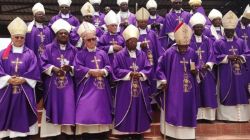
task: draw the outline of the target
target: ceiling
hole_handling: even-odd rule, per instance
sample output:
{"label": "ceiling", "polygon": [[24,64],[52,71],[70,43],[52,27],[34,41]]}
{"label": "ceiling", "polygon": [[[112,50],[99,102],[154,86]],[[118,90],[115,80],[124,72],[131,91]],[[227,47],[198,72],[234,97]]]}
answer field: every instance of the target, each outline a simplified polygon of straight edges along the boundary
{"label": "ceiling", "polygon": [[[18,16],[25,20],[27,22],[31,21],[33,18],[31,10],[33,6],[36,2],[41,2],[45,7],[47,18],[47,22],[54,14],[55,16],[58,12],[58,7],[57,0],[0,0],[0,28],[3,33],[0,33],[0,38],[1,34],[5,36],[9,32],[6,32],[6,25],[12,20],[16,17]],[[228,10],[232,10],[240,16],[242,13],[247,4],[250,4],[250,0],[203,0],[203,6],[206,10],[208,12],[213,8],[219,9],[223,14],[227,12]],[[71,7],[71,13],[78,17],[81,21],[81,15],[80,10],[81,6],[88,0],[71,0],[73,1]],[[156,0],[158,4],[158,8],[160,15],[165,15],[165,14],[170,8],[170,0]],[[134,12],[135,6],[137,2],[139,8],[146,5],[147,0],[130,0],[129,5],[131,11]],[[113,10],[117,11],[118,10],[118,6],[116,4],[116,0],[103,0],[101,4],[102,8],[106,6],[110,6]],[[184,4],[183,8],[187,10],[190,8],[187,3],[187,0],[184,0]]]}

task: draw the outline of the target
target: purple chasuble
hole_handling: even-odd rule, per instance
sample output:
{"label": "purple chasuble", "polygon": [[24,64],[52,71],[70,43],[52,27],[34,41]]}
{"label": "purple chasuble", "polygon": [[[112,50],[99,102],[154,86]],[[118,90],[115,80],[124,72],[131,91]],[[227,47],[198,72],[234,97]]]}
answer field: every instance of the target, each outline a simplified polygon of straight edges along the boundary
{"label": "purple chasuble", "polygon": [[115,56],[113,67],[113,71],[116,78],[117,84],[117,89],[115,95],[115,105],[114,128],[119,131],[122,132],[141,133],[146,131],[150,128],[151,118],[150,114],[151,112],[150,97],[149,99],[150,93],[150,88],[148,82],[148,80],[144,81],[138,79],[122,80],[129,72],[135,71],[143,73],[146,77],[150,77],[152,67],[151,67],[146,55],[144,52],[136,50],[136,58],[131,58],[126,47],[122,51],[118,52]]}
{"label": "purple chasuble", "polygon": [[109,84],[107,77],[98,77],[98,78],[86,76],[90,69],[103,69],[107,70],[108,74],[111,75],[111,68],[108,56],[104,51],[97,49],[93,52],[89,52],[87,48],[84,49],[77,53],[74,63],[75,71],[76,94],[76,124],[84,125],[105,124],[112,124],[112,101],[111,92]]}
{"label": "purple chasuble", "polygon": [[[60,77],[55,75],[53,72],[51,76],[47,75],[44,82],[45,84],[44,106],[46,111],[46,117],[48,122],[50,123],[62,125],[67,125],[74,124],[75,122],[75,95],[73,78],[70,73],[66,72],[65,75]],[[68,65],[73,66],[73,62],[76,52],[75,48],[70,43],[66,44],[66,48],[65,50],[61,50],[59,45],[55,39],[52,43],[47,45],[45,49],[45,51],[41,56],[41,63],[43,71],[44,71],[51,67],[51,66],[55,66],[59,68],[64,65]]]}
{"label": "purple chasuble", "polygon": [[201,36],[202,40],[202,42],[196,42],[196,39],[194,35],[193,36],[191,40],[190,47],[195,51],[198,56],[198,67],[200,70],[199,74],[200,76],[201,81],[198,86],[198,90],[197,92],[199,96],[199,107],[204,107],[217,108],[216,86],[216,78],[214,69],[210,71],[202,71],[202,67],[208,62],[212,62],[215,63],[214,57],[213,54],[212,42],[207,36],[203,35]]}
{"label": "purple chasuble", "polygon": [[[8,85],[1,89],[0,90],[0,113],[1,111],[0,120],[0,131],[7,131],[9,130],[24,133],[30,132],[29,127],[33,125],[37,122],[37,116],[36,99],[34,89],[26,82],[23,84],[18,86]],[[33,51],[25,47],[24,48],[23,53],[16,53],[10,52],[8,59],[2,59],[3,51],[0,52],[0,77],[8,75],[10,76],[14,76],[16,75],[25,78],[31,79],[36,81],[40,80],[40,74],[39,67],[37,67],[37,59]]]}
{"label": "purple chasuble", "polygon": [[176,126],[192,127],[196,127],[197,109],[197,84],[195,76],[191,74],[190,67],[191,69],[191,61],[198,65],[198,56],[192,48],[188,48],[187,52],[184,54],[180,54],[178,50],[176,45],[171,46],[163,55],[160,59],[157,69],[157,80],[166,80],[167,82],[166,94],[166,98],[164,99],[164,94],[160,93],[161,108],[164,109],[164,100],[166,104],[166,117],[165,119],[168,124]]}
{"label": "purple chasuble", "polygon": [[32,50],[33,50],[37,57],[41,57],[39,56],[44,52],[45,48],[44,47],[48,44],[52,42],[54,38],[54,34],[50,28],[48,26],[44,25],[43,28],[38,28],[35,24],[32,28],[31,32],[26,34],[26,40],[25,42],[26,46]]}
{"label": "purple chasuble", "polygon": [[247,49],[245,44],[243,40],[237,37],[233,37],[233,41],[229,41],[224,37],[219,40],[217,40],[214,44],[214,54],[216,58],[216,61],[218,65],[218,74],[220,86],[219,87],[219,96],[220,102],[222,105],[229,106],[234,106],[240,104],[248,104],[248,96],[246,90],[246,71],[245,64],[237,63],[233,61],[228,60],[228,63],[222,63],[226,56],[231,55],[241,55],[247,57],[249,54],[249,50]]}

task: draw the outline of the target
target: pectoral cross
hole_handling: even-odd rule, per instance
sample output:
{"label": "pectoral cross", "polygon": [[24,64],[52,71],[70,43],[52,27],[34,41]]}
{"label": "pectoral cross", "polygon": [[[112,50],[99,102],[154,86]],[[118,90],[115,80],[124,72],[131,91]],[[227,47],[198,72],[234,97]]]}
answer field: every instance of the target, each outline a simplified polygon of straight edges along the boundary
{"label": "pectoral cross", "polygon": [[188,64],[188,60],[187,62],[186,60],[183,56],[183,60],[179,62],[182,64],[183,64],[184,68],[184,72],[186,73],[187,71],[186,64]]}
{"label": "pectoral cross", "polygon": [[204,52],[201,48],[200,46],[196,52],[198,54],[200,61],[202,58],[202,53],[204,53]]}
{"label": "pectoral cross", "polygon": [[64,64],[64,62],[65,58],[63,54],[61,54],[60,57],[59,57],[56,59],[60,61],[61,68]]}
{"label": "pectoral cross", "polygon": [[129,67],[134,71],[132,72],[136,72],[138,70],[138,66],[133,62],[131,66]]}
{"label": "pectoral cross", "polygon": [[45,36],[42,31],[41,31],[39,35],[38,36],[40,37],[41,43],[43,43],[45,39]]}
{"label": "pectoral cross", "polygon": [[115,45],[117,45],[119,43],[113,39],[115,38],[113,38],[111,42],[110,40],[110,44]]}
{"label": "pectoral cross", "polygon": [[179,17],[176,19],[180,24],[183,20],[183,18],[181,16],[177,16]]}
{"label": "pectoral cross", "polygon": [[95,63],[97,69],[99,69],[99,64],[97,63],[101,61],[101,60],[96,58],[96,56],[94,56],[94,58],[91,62]]}
{"label": "pectoral cross", "polygon": [[231,49],[229,49],[230,53],[231,51],[233,55],[236,55],[236,51],[239,49],[235,49],[232,45]]}
{"label": "pectoral cross", "polygon": [[19,60],[19,58],[16,58],[16,60],[11,62],[13,64],[15,64],[15,73],[17,73],[19,68],[19,64],[22,64],[22,61]]}
{"label": "pectoral cross", "polygon": [[97,27],[100,23],[99,17],[98,16],[95,20],[95,24]]}
{"label": "pectoral cross", "polygon": [[143,42],[144,44],[145,42],[148,48],[150,41],[145,38]]}

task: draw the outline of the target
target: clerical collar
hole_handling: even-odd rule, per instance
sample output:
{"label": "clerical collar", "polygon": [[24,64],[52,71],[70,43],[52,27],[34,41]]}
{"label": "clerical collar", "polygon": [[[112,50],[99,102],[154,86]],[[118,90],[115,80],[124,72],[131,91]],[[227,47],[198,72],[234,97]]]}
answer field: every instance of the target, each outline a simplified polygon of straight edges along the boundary
{"label": "clerical collar", "polygon": [[94,15],[99,16],[101,14],[98,12],[94,12]]}
{"label": "clerical collar", "polygon": [[228,38],[226,37],[227,42],[233,42],[233,38]]}
{"label": "clerical collar", "polygon": [[158,17],[156,15],[152,16],[151,14],[150,17],[152,19],[156,19]]}
{"label": "clerical collar", "polygon": [[12,46],[12,52],[15,53],[23,53],[24,45],[20,47],[15,47],[13,44]]}
{"label": "clerical collar", "polygon": [[68,19],[69,17],[69,13],[65,15],[61,13],[61,17],[64,18]]}
{"label": "clerical collar", "polygon": [[60,48],[60,50],[66,50],[66,44],[59,44]]}
{"label": "clerical collar", "polygon": [[202,36],[195,35],[195,38],[197,43],[201,43],[202,41]]}
{"label": "clerical collar", "polygon": [[96,51],[96,47],[92,48],[94,49],[88,48],[86,47],[89,53],[90,52],[95,52]]}
{"label": "clerical collar", "polygon": [[176,14],[177,13],[179,14],[183,11],[181,10],[174,10]]}
{"label": "clerical collar", "polygon": [[129,11],[124,12],[120,11],[120,14],[122,18],[128,18],[129,16]]}
{"label": "clerical collar", "polygon": [[221,29],[221,27],[215,27],[216,31],[220,31]]}
{"label": "clerical collar", "polygon": [[132,51],[128,50],[128,52],[131,58],[136,58],[136,51],[134,50],[130,50]]}
{"label": "clerical collar", "polygon": [[39,28],[43,28],[43,24],[41,23],[35,22],[36,27]]}
{"label": "clerical collar", "polygon": [[142,35],[147,34],[147,30],[145,29],[143,29],[139,28],[140,35]]}

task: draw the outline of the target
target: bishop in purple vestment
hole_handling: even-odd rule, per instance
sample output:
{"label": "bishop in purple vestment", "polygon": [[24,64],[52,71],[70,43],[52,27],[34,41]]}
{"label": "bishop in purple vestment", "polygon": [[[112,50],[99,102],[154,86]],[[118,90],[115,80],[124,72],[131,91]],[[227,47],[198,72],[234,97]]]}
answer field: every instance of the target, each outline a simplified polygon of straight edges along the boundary
{"label": "bishop in purple vestment", "polygon": [[[65,20],[59,19],[51,26],[56,35],[56,39],[51,43],[46,46],[44,52],[41,56],[41,64],[43,72],[47,75],[44,81],[45,85],[44,104],[44,109],[42,118],[41,131],[41,137],[47,137],[56,136],[62,132],[72,136],[73,133],[71,129],[69,129],[65,132],[63,128],[70,127],[75,124],[75,94],[73,78],[74,73],[73,72],[73,62],[76,52],[75,48],[69,42],[69,33],[71,29],[71,25],[67,22]],[[48,127],[51,126],[51,128]]]}
{"label": "bishop in purple vestment", "polygon": [[101,50],[96,47],[97,41],[96,33],[94,25],[86,22],[87,26],[82,26],[78,29],[81,36],[84,41],[84,48],[76,54],[74,63],[75,71],[76,95],[76,134],[80,135],[84,133],[91,133],[93,134],[106,132],[110,130],[112,125],[112,101],[111,92],[107,76],[112,75],[112,69],[109,60],[108,56],[105,52]]}
{"label": "bishop in purple vestment", "polygon": [[170,137],[181,139],[195,139],[195,132],[197,113],[197,89],[196,74],[197,72],[196,67],[198,63],[198,56],[193,49],[189,47],[190,41],[192,34],[192,30],[186,23],[181,23],[177,28],[175,34],[176,43],[167,50],[160,59],[157,69],[157,74],[156,74],[158,82],[156,86],[164,91],[159,95],[161,103],[161,133]]}
{"label": "bishop in purple vestment", "polygon": [[149,81],[148,79],[151,75],[151,71],[152,67],[149,62],[145,53],[136,49],[137,40],[139,36],[139,29],[132,25],[130,25],[124,30],[123,35],[126,41],[126,47],[115,55],[115,58],[113,64],[113,70],[117,83],[117,89],[115,95],[115,106],[114,123],[114,127],[113,134],[123,135],[128,136],[128,134],[140,134],[134,137],[142,137],[141,133],[149,131],[151,121],[151,117],[150,115],[151,111],[150,100],[150,92]]}
{"label": "bishop in purple vestment", "polygon": [[5,49],[0,52],[0,83],[1,81],[0,90],[0,113],[1,111],[0,120],[0,139],[7,137],[11,138],[20,137],[25,137],[29,135],[36,135],[38,132],[38,125],[37,121],[38,117],[36,105],[36,99],[34,91],[35,86],[37,81],[40,80],[40,71],[38,65],[36,56],[33,51],[28,48],[24,45],[25,39],[25,35],[27,31],[27,26],[23,20],[17,17],[8,25],[8,29],[11,35],[11,44]]}
{"label": "bishop in purple vestment", "polygon": [[214,43],[214,55],[216,56],[216,60],[218,65],[218,83],[219,83],[218,87],[219,91],[218,90],[219,100],[218,114],[217,116],[219,120],[236,121],[249,121],[248,111],[249,113],[248,104],[249,106],[248,97],[246,86],[246,69],[245,65],[246,61],[246,57],[249,56],[249,50],[243,40],[235,36],[235,29],[238,23],[238,19],[236,15],[230,10],[222,19],[223,26],[225,29],[225,36],[219,40]]}

